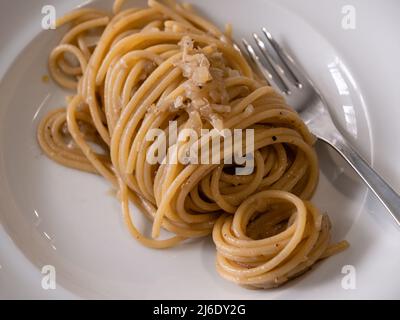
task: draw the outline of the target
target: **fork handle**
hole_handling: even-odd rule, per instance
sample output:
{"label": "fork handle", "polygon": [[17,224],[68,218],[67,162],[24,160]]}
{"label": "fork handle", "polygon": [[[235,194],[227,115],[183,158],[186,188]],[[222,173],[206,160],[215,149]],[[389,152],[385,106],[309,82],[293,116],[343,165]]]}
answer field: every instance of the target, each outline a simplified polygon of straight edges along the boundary
{"label": "fork handle", "polygon": [[349,163],[387,209],[400,226],[400,197],[367,162],[362,156],[343,139],[336,139],[333,141],[322,140],[326,142],[342,155],[345,160]]}

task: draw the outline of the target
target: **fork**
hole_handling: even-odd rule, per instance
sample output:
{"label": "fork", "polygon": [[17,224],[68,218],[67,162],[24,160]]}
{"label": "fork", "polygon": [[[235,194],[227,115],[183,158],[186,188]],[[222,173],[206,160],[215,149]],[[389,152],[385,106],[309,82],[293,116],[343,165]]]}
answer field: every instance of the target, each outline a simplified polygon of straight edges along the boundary
{"label": "fork", "polygon": [[[253,37],[261,55],[257,54],[254,48],[245,38],[242,41],[247,53],[251,60],[257,67],[260,72],[275,89],[283,93],[287,101],[300,115],[303,120],[317,138],[334,148],[352,167],[387,209],[399,226],[400,224],[400,197],[368,163],[349,143],[338,130],[333,121],[328,110],[327,104],[322,95],[313,83],[304,72],[300,72],[299,66],[277,42],[266,28],[262,28],[262,37],[266,39],[264,40],[256,33],[253,33]],[[265,40],[269,45],[269,49],[267,46]]]}

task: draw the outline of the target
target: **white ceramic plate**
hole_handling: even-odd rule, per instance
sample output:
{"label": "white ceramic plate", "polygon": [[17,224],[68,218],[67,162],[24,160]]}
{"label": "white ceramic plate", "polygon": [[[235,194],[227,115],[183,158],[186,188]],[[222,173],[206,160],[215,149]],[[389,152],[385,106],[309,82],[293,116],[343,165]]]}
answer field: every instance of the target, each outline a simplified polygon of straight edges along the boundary
{"label": "white ceramic plate", "polygon": [[[47,159],[40,151],[35,138],[38,121],[49,110],[63,105],[65,93],[51,83],[43,83],[41,79],[47,73],[46,62],[51,47],[60,39],[62,31],[44,31],[40,30],[42,5],[53,4],[60,15],[72,9],[82,1],[43,0],[0,0],[0,130],[0,298],[126,298],[149,299],[229,299],[400,298],[400,279],[397,273],[400,266],[400,232],[390,217],[344,162],[324,146],[317,146],[321,164],[321,182],[314,200],[322,210],[328,212],[332,220],[334,240],[346,239],[352,244],[350,249],[317,265],[313,271],[281,288],[268,291],[250,291],[227,282],[219,277],[214,269],[215,250],[209,238],[166,251],[154,251],[142,247],[130,237],[122,221],[119,204],[109,193],[110,187],[102,178],[64,168]],[[356,29],[346,30],[342,28],[343,8],[347,3],[341,0],[325,2],[314,0],[289,1],[245,0],[204,0],[195,4],[203,13],[221,26],[226,22],[233,22],[236,38],[240,39],[265,26],[276,36],[301,64],[327,98],[336,121],[348,138],[387,180],[400,192],[400,150],[399,145],[400,91],[397,87],[400,76],[400,44],[398,38],[400,3],[394,0],[378,1],[352,0],[356,15]],[[43,290],[41,268],[49,264],[56,268],[57,290]],[[355,282],[349,281],[347,270],[355,271]],[[100,6],[107,2],[103,0],[90,5]]]}

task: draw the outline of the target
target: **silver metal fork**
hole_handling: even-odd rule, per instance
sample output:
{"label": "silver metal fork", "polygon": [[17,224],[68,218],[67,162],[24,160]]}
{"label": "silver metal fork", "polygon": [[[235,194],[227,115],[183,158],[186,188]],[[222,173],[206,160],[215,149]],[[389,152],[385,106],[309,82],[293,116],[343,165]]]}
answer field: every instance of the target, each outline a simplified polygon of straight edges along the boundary
{"label": "silver metal fork", "polygon": [[[346,140],[336,127],[331,117],[324,99],[316,87],[306,75],[299,71],[300,69],[296,63],[278,43],[274,39],[267,29],[262,28],[262,38],[254,32],[253,37],[261,55],[257,54],[253,46],[243,38],[243,44],[248,54],[261,73],[273,87],[284,94],[289,104],[297,110],[314,135],[334,148],[351,166],[358,174],[388,210],[400,226],[400,197],[351,145]],[[268,48],[266,43],[270,43]]]}

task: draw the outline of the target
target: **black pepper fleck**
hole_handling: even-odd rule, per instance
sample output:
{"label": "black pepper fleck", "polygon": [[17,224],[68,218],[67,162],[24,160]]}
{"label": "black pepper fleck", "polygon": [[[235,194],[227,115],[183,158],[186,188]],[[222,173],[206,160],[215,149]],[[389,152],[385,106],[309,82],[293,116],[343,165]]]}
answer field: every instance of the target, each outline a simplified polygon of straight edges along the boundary
{"label": "black pepper fleck", "polygon": [[273,136],[272,139],[274,142],[277,141],[277,137],[275,136]]}

